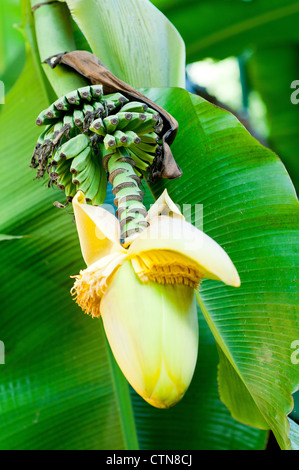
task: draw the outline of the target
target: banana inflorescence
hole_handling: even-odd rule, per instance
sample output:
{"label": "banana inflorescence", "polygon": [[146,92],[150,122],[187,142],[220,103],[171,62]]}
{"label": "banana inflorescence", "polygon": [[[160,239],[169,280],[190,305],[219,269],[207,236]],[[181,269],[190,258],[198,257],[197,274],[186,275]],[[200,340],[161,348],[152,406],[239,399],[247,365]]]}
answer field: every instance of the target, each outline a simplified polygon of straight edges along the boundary
{"label": "banana inflorescence", "polygon": [[45,127],[36,144],[30,166],[37,169],[37,178],[49,174],[48,186],[55,185],[65,192],[69,202],[79,189],[84,193],[86,200],[95,205],[102,205],[106,197],[107,179],[112,183],[123,235],[128,236],[134,231],[144,228],[145,209],[142,203],[142,194],[139,188],[142,177],[149,170],[161,148],[163,121],[160,115],[146,104],[138,101],[131,101],[120,93],[104,95],[102,85],[91,85],[73,91],[58,99],[38,116],[35,124]]}

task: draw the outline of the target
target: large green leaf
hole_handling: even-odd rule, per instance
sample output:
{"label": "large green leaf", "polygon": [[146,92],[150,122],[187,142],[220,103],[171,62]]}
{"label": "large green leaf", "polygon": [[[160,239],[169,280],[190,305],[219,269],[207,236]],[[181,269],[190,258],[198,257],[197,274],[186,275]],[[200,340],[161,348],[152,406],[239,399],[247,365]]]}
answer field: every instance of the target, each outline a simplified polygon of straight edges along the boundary
{"label": "large green leaf", "polygon": [[173,152],[184,173],[180,181],[159,183],[151,188],[157,196],[166,185],[174,201],[180,205],[202,203],[204,213],[204,230],[226,249],[238,269],[243,284],[238,290],[209,280],[202,283],[199,298],[201,310],[216,340],[220,354],[220,364],[218,376],[220,396],[235,418],[252,426],[272,429],[281,447],[289,448],[287,415],[291,412],[293,404],[291,394],[299,387],[299,369],[291,360],[291,344],[298,334],[298,299],[296,287],[296,277],[298,261],[298,203],[294,188],[283,165],[276,155],[256,141],[232,115],[198,97],[180,89],[174,89],[162,92],[151,90],[149,96],[163,106],[179,120],[180,131],[173,145]]}
{"label": "large green leaf", "polygon": [[[253,1],[225,0],[151,0],[159,7],[178,29],[186,44],[187,62],[190,63],[210,57],[221,59],[231,56],[252,55],[250,69],[253,80],[254,90],[259,92],[266,106],[270,127],[270,136],[269,145],[282,159],[297,189],[299,184],[297,165],[298,131],[298,111],[290,99],[291,93],[290,84],[298,77],[298,49],[299,35],[297,26],[299,18],[299,4],[297,0],[259,0]],[[250,124],[255,131],[254,122]]]}
{"label": "large green leaf", "polygon": [[[271,148],[277,152],[284,162],[297,189],[299,188],[298,161],[298,153],[299,139],[298,135],[299,119],[298,105],[291,101],[291,94],[296,91],[291,88],[291,84],[298,75],[298,43],[286,43],[284,44],[274,43],[265,47],[257,47],[253,56],[248,65],[248,69],[251,86],[260,93],[266,106],[270,133],[268,141]],[[282,72],[277,74],[278,67]]]}
{"label": "large green leaf", "polygon": [[21,14],[19,0],[1,0],[0,7],[0,79],[5,83],[6,93],[9,90],[17,79],[24,65],[25,57],[25,50],[23,37],[19,29],[19,24],[21,21]]}
{"label": "large green leaf", "polygon": [[82,32],[86,38],[94,54],[118,77],[135,87],[185,86],[185,47],[181,37],[166,17],[147,0],[125,0],[100,0],[66,0],[74,19],[78,24]]}
{"label": "large green leaf", "polygon": [[[37,181],[28,166],[33,148],[39,131],[34,125],[36,116],[47,104],[47,97],[40,70],[35,68],[33,60],[29,54],[26,68],[17,86],[8,97],[0,115],[1,143],[1,171],[6,183],[1,194],[1,233],[17,236],[30,234],[31,238],[2,242],[3,279],[2,286],[5,297],[0,322],[0,333],[6,347],[6,362],[1,371],[1,395],[0,448],[5,449],[133,449],[137,447],[135,428],[137,425],[139,445],[143,448],[151,447],[142,430],[151,428],[151,412],[161,412],[146,405],[146,414],[140,413],[139,398],[132,391],[136,420],[134,424],[125,381],[110,354],[99,322],[84,316],[71,299],[69,292],[72,283],[69,276],[78,272],[83,264],[71,211],[60,211],[52,206],[54,200],[64,200],[60,193]],[[194,380],[193,391],[200,387],[200,396],[191,392],[179,406],[169,411],[167,421],[164,414],[159,415],[160,440],[155,442],[156,448],[216,448],[230,449],[264,448],[266,433],[251,429],[234,421],[219,400],[216,385],[216,349],[209,331],[202,320],[200,353],[205,367],[200,363]],[[18,113],[26,117],[15,142],[15,117]],[[167,422],[168,426],[161,434],[161,425]],[[187,418],[195,417],[191,428]],[[30,85],[34,79],[34,90]]]}
{"label": "large green leaf", "polygon": [[297,25],[299,14],[299,5],[297,0],[258,0],[254,1],[224,0],[151,0],[157,7],[161,9],[179,31],[186,43],[187,62],[193,62],[206,57],[213,57],[220,59],[230,56],[236,56],[241,54],[245,48],[254,48],[256,44],[264,45],[273,43],[273,38],[277,43],[292,42],[298,42],[299,36]]}
{"label": "large green leaf", "polygon": [[[2,166],[1,170],[5,183],[1,196],[2,211],[1,232],[11,235],[36,234],[36,238],[6,241],[2,245],[4,303],[0,323],[1,340],[6,344],[6,364],[1,371],[1,448],[59,449],[136,448],[135,424],[141,448],[262,448],[266,434],[234,421],[219,401],[215,380],[216,370],[215,344],[204,320],[200,316],[201,338],[198,367],[191,387],[183,401],[170,411],[154,410],[133,394],[135,426],[128,396],[127,385],[110,355],[99,322],[83,316],[71,300],[68,292],[72,284],[69,275],[77,272],[83,265],[71,215],[52,207],[52,201],[61,197],[36,181],[27,166],[38,133],[33,124],[36,116],[46,105],[45,89],[30,59],[22,79],[9,97],[0,117],[1,139]],[[264,260],[253,256],[249,259],[234,258],[232,248],[245,256],[248,250],[254,253],[254,242],[261,240],[261,234],[273,243],[280,238],[286,242],[286,223],[289,219],[288,205],[294,207],[294,194],[282,166],[269,151],[266,155],[259,145],[243,135],[243,128],[228,114],[223,115],[205,102],[200,102],[202,112],[196,111],[188,95],[182,89],[152,92],[152,97],[166,106],[179,120],[181,129],[174,147],[175,155],[185,173],[181,181],[168,183],[172,196],[176,202],[209,204],[209,215],[204,218],[206,230],[225,246],[241,269],[242,277],[247,275],[248,290],[240,296],[217,284],[204,283],[201,291],[203,312],[207,319],[213,314],[211,327],[215,322],[227,347],[235,347],[240,335],[251,333],[248,312],[258,305],[267,319],[269,329],[273,328],[277,347],[285,352],[285,343],[276,334],[281,315],[274,321],[265,302],[266,297],[273,300],[273,291],[269,286],[269,278],[261,283],[249,277],[250,266],[262,270]],[[284,203],[270,203],[269,187],[259,203],[253,191],[261,188],[261,179],[269,169],[269,185],[280,180],[282,186],[274,198],[282,197]],[[225,336],[219,326],[224,323],[218,315],[230,316],[246,305],[244,317],[226,323]],[[259,230],[264,217],[263,206],[274,212],[272,228],[268,217],[268,229]],[[288,400],[294,377],[287,366],[285,374],[290,376],[290,383],[286,388],[287,397],[278,404],[280,413]],[[238,145],[228,150],[227,135],[235,144],[245,144],[246,152],[235,162]],[[15,142],[15,115],[27,116]],[[284,207],[286,219],[281,221],[274,240],[275,215],[281,215]],[[252,233],[256,230],[252,247],[244,233],[248,229]],[[240,200],[241,196],[244,227],[240,231]],[[236,206],[227,206],[237,194]],[[268,245],[265,241],[261,253],[265,254]],[[189,138],[196,128],[198,137]],[[162,186],[158,184],[154,191],[158,194]],[[231,358],[239,364],[237,353]],[[258,304],[251,299],[256,292]],[[35,88],[29,87],[35,77]],[[228,224],[223,223],[223,217],[228,218]],[[243,380],[248,378],[242,369]],[[289,253],[286,248],[285,256],[287,261]],[[223,156],[223,146],[228,153]],[[261,289],[253,290],[259,283]],[[197,170],[203,179],[198,179]],[[291,327],[293,319],[286,326]]]}
{"label": "large green leaf", "polygon": [[233,419],[228,410],[219,399],[217,380],[217,373],[218,355],[214,339],[199,309],[198,315],[199,327],[199,346],[197,366],[190,387],[182,401],[168,411],[156,409],[146,404],[137,394],[132,391],[132,397],[138,437],[141,448],[150,450],[155,449],[167,450],[182,449],[195,450],[263,450],[267,442],[267,433],[243,424]]}
{"label": "large green leaf", "polygon": [[[2,274],[2,288],[5,294],[0,321],[0,338],[6,345],[6,365],[1,367],[0,449],[134,449],[138,447],[126,383],[111,357],[99,322],[83,315],[71,299],[69,292],[72,283],[69,276],[78,272],[83,263],[71,212],[57,210],[52,204],[54,200],[63,200],[60,192],[47,188],[45,183],[38,182],[29,168],[30,157],[38,132],[34,125],[35,117],[47,102],[39,79],[34,90],[29,85],[37,74],[29,55],[26,68],[17,86],[10,94],[0,116],[1,133],[1,171],[7,182],[1,194],[1,232],[14,236],[30,234],[30,238],[7,240],[1,244]],[[247,427],[232,419],[218,397],[216,381],[216,353],[215,344],[204,321],[200,318],[201,326],[200,362],[190,391],[179,405],[166,413],[152,408],[132,392],[136,427],[140,448],[199,449],[263,449],[265,444],[265,433]],[[11,144],[15,131],[15,116],[17,112],[26,113],[27,118],[19,134],[19,141]],[[146,201],[151,201],[149,192]]]}
{"label": "large green leaf", "polygon": [[[1,242],[2,283],[2,302],[0,322],[0,336],[5,345],[6,361],[1,367],[1,384],[0,449],[122,449],[138,447],[127,382],[120,373],[107,347],[101,324],[83,316],[73,301],[69,293],[72,282],[69,275],[76,274],[82,266],[82,259],[71,212],[60,211],[53,206],[53,202],[61,197],[60,192],[47,189],[46,184],[38,182],[29,166],[30,156],[39,132],[35,125],[35,118],[48,102],[32,58],[28,55],[25,69],[17,85],[8,96],[0,115],[1,143],[1,172],[4,182],[1,193],[1,233],[14,236],[30,234],[31,237]],[[22,126],[17,125],[18,116],[22,116]]]}

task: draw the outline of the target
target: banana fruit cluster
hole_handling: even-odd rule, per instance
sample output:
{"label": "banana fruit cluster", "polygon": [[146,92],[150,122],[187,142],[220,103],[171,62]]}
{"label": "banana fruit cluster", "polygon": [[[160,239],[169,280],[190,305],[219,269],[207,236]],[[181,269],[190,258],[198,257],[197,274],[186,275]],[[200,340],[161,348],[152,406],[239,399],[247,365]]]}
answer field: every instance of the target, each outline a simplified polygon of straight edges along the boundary
{"label": "banana fruit cluster", "polygon": [[79,189],[84,193],[86,200],[95,205],[102,205],[106,197],[107,183],[108,162],[111,155],[118,154],[120,159],[130,161],[137,176],[141,179],[153,163],[161,145],[161,134],[163,126],[163,122],[159,114],[144,103],[130,100],[120,93],[104,95],[102,85],[92,85],[77,89],[58,99],[45,110],[41,112],[36,121],[37,126],[45,126],[44,130],[39,137],[31,161],[31,167],[37,169],[37,178],[42,178],[46,172],[49,176],[48,186],[55,185],[65,192],[69,202]]}

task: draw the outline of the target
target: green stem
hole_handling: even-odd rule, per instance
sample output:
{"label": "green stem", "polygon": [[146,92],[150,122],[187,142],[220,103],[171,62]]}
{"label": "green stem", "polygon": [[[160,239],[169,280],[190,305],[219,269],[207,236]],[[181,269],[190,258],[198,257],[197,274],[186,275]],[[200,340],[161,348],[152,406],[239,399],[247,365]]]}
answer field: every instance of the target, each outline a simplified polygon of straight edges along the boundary
{"label": "green stem", "polygon": [[146,219],[147,211],[143,203],[143,193],[140,189],[140,179],[134,171],[134,161],[116,152],[110,156],[107,166],[109,174],[109,180],[113,187],[113,193],[115,197],[114,203],[117,207],[117,215],[120,222],[121,232],[121,237],[124,241],[125,246],[131,236],[144,230],[148,225]]}
{"label": "green stem", "polygon": [[[37,41],[40,57],[42,63],[48,58],[67,51],[69,52],[76,49],[72,30],[70,13],[66,4],[59,2],[55,2],[48,4],[44,4],[33,11]],[[53,69],[47,64],[43,64],[43,68],[48,79],[58,97],[62,96],[71,91],[88,84],[88,82],[85,78],[63,65],[58,65]],[[39,0],[31,0],[31,6],[33,7],[39,3]]]}

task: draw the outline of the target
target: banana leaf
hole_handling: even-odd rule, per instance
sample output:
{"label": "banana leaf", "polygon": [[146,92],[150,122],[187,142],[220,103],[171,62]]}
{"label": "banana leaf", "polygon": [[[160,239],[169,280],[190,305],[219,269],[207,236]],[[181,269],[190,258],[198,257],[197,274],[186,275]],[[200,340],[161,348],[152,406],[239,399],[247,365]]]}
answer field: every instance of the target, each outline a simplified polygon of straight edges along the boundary
{"label": "banana leaf", "polygon": [[178,30],[183,38],[186,45],[187,64],[208,57],[213,57],[218,60],[231,56],[239,56],[246,49],[254,49],[256,45],[263,46],[276,42],[280,44],[298,42],[299,36],[297,25],[299,14],[299,6],[297,0],[260,0],[256,1],[224,0],[152,0],[153,4],[157,6],[168,18]]}
{"label": "banana leaf", "polygon": [[[37,180],[29,167],[30,156],[39,131],[34,124],[36,116],[47,104],[47,97],[42,83],[38,80],[33,60],[28,54],[25,69],[18,83],[7,97],[6,104],[0,115],[1,141],[1,172],[8,182],[1,194],[1,232],[11,236],[32,235],[28,238],[7,240],[1,244],[3,305],[0,321],[0,336],[5,345],[6,363],[1,368],[0,449],[127,449],[146,448],[157,433],[144,437],[144,429],[153,431],[150,404],[140,410],[139,399],[132,390],[130,395],[128,386],[111,355],[103,333],[101,322],[85,317],[72,300],[69,291],[72,285],[71,275],[76,274],[83,264],[71,209],[61,210],[52,205],[55,200],[64,202],[63,194]],[[227,409],[220,402],[217,391],[216,376],[217,354],[215,344],[209,330],[201,317],[202,327],[201,355],[205,366],[199,365],[194,384],[193,390],[199,389],[200,402],[192,391],[180,405],[169,413],[169,428],[164,433],[164,440],[155,443],[156,447],[194,449],[201,448],[246,449],[265,448],[266,433],[241,424],[231,418]],[[16,113],[27,115],[24,124],[14,141]],[[204,425],[200,426],[197,418],[191,428],[187,417],[192,418],[195,408]],[[160,425],[165,422],[165,414],[159,417]],[[34,89],[29,85],[35,80]],[[150,202],[149,192],[146,200]],[[176,435],[171,434],[177,428]]]}
{"label": "banana leaf", "polygon": [[[187,2],[182,0],[153,0],[154,4],[161,9],[176,27],[182,36],[186,45],[187,64],[193,62],[207,58],[222,59],[232,56],[238,57],[245,53],[246,57],[251,56],[250,63],[245,65],[249,75],[249,86],[259,93],[266,107],[270,133],[268,146],[278,154],[283,161],[297,190],[299,185],[297,162],[298,134],[298,111],[296,105],[291,103],[291,84],[298,75],[298,68],[297,63],[299,35],[297,26],[299,18],[299,6],[297,0],[260,0],[253,2],[234,0],[230,1],[214,0],[191,0]],[[254,131],[254,121],[252,125]]]}
{"label": "banana leaf", "polygon": [[25,54],[24,39],[18,25],[21,23],[21,14],[19,0],[2,0],[0,4],[0,80],[4,82],[6,92],[8,92],[17,79],[24,65]]}
{"label": "banana leaf", "polygon": [[[291,84],[297,76],[298,72],[298,43],[284,43],[282,44],[274,43],[270,45],[256,48],[255,53],[247,65],[250,87],[258,91],[266,106],[267,114],[267,118],[270,130],[268,140],[269,146],[279,154],[285,164],[298,192],[299,185],[298,162],[298,151],[299,141],[298,134],[299,120],[298,105],[291,100],[291,94],[296,91],[291,88]],[[277,73],[278,68],[283,72]]]}
{"label": "banana leaf", "polygon": [[[42,75],[29,51],[25,69],[18,83],[8,96],[0,115],[1,174],[5,183],[0,197],[2,210],[0,233],[12,236],[32,235],[28,238],[7,240],[1,244],[3,305],[0,323],[0,339],[5,343],[6,361],[1,370],[0,449],[206,449],[242,449],[265,448],[266,432],[255,427],[273,430],[282,448],[289,448],[287,415],[292,409],[291,393],[298,388],[298,371],[290,362],[290,345],[296,333],[296,299],[293,285],[295,240],[298,232],[297,203],[294,190],[285,169],[276,156],[253,139],[233,116],[180,89],[145,90],[149,97],[173,114],[180,124],[180,131],[173,145],[175,156],[184,172],[182,180],[159,183],[150,190],[158,196],[165,184],[177,204],[204,204],[204,230],[219,242],[230,254],[241,275],[242,287],[238,291],[207,281],[201,285],[199,319],[201,330],[199,360],[193,382],[183,401],[170,411],[155,410],[130,391],[109,350],[99,321],[83,316],[68,294],[72,284],[70,277],[82,268],[82,260],[71,209],[60,210],[52,205],[55,200],[64,201],[61,193],[36,180],[29,167],[30,157],[39,132],[34,126],[35,118],[48,104],[48,96]],[[216,380],[217,346],[221,360],[218,374],[220,395],[226,407],[219,400]],[[228,409],[239,420],[244,424],[230,417]],[[146,201],[152,201],[148,190]],[[19,115],[24,125],[18,126]]]}
{"label": "banana leaf", "polygon": [[203,229],[225,248],[236,265],[242,281],[241,288],[235,289],[205,280],[199,292],[199,305],[216,341],[220,358],[218,377],[220,397],[236,419],[255,427],[272,430],[281,448],[290,448],[288,439],[289,425],[287,418],[293,407],[292,393],[298,390],[299,380],[298,366],[291,361],[291,344],[298,335],[298,292],[296,286],[296,278],[298,262],[298,202],[294,188],[284,166],[274,153],[257,142],[233,116],[199,97],[178,89],[173,89],[163,93],[151,91],[150,96],[177,118],[182,128],[172,147],[175,157],[185,173],[178,181],[163,181],[150,189],[157,195],[167,186],[170,196],[180,205],[203,203]]}
{"label": "banana leaf", "polygon": [[[185,86],[185,44],[171,22],[147,0],[140,0],[136,2],[132,0],[114,0],[112,9],[110,0],[83,0],[65,0],[74,19],[95,55],[103,62],[106,67],[119,78],[135,87],[156,86]],[[131,58],[128,64],[128,53]]]}
{"label": "banana leaf", "polygon": [[[61,211],[52,205],[55,199],[62,200],[61,195],[37,180],[28,165],[33,144],[39,133],[34,123],[36,114],[49,103],[44,87],[38,76],[32,57],[28,52],[25,69],[20,79],[9,95],[0,115],[1,127],[1,167],[6,183],[1,194],[1,233],[17,238],[21,235],[30,235],[21,239],[12,239],[1,242],[2,280],[2,302],[0,326],[0,336],[5,345],[5,365],[1,366],[1,380],[0,449],[114,449],[137,448],[137,441],[127,383],[120,375],[106,344],[101,324],[93,322],[83,316],[69,296],[69,290],[72,284],[70,275],[77,272],[82,262],[71,211]],[[23,124],[16,134],[16,116],[24,115]]]}

